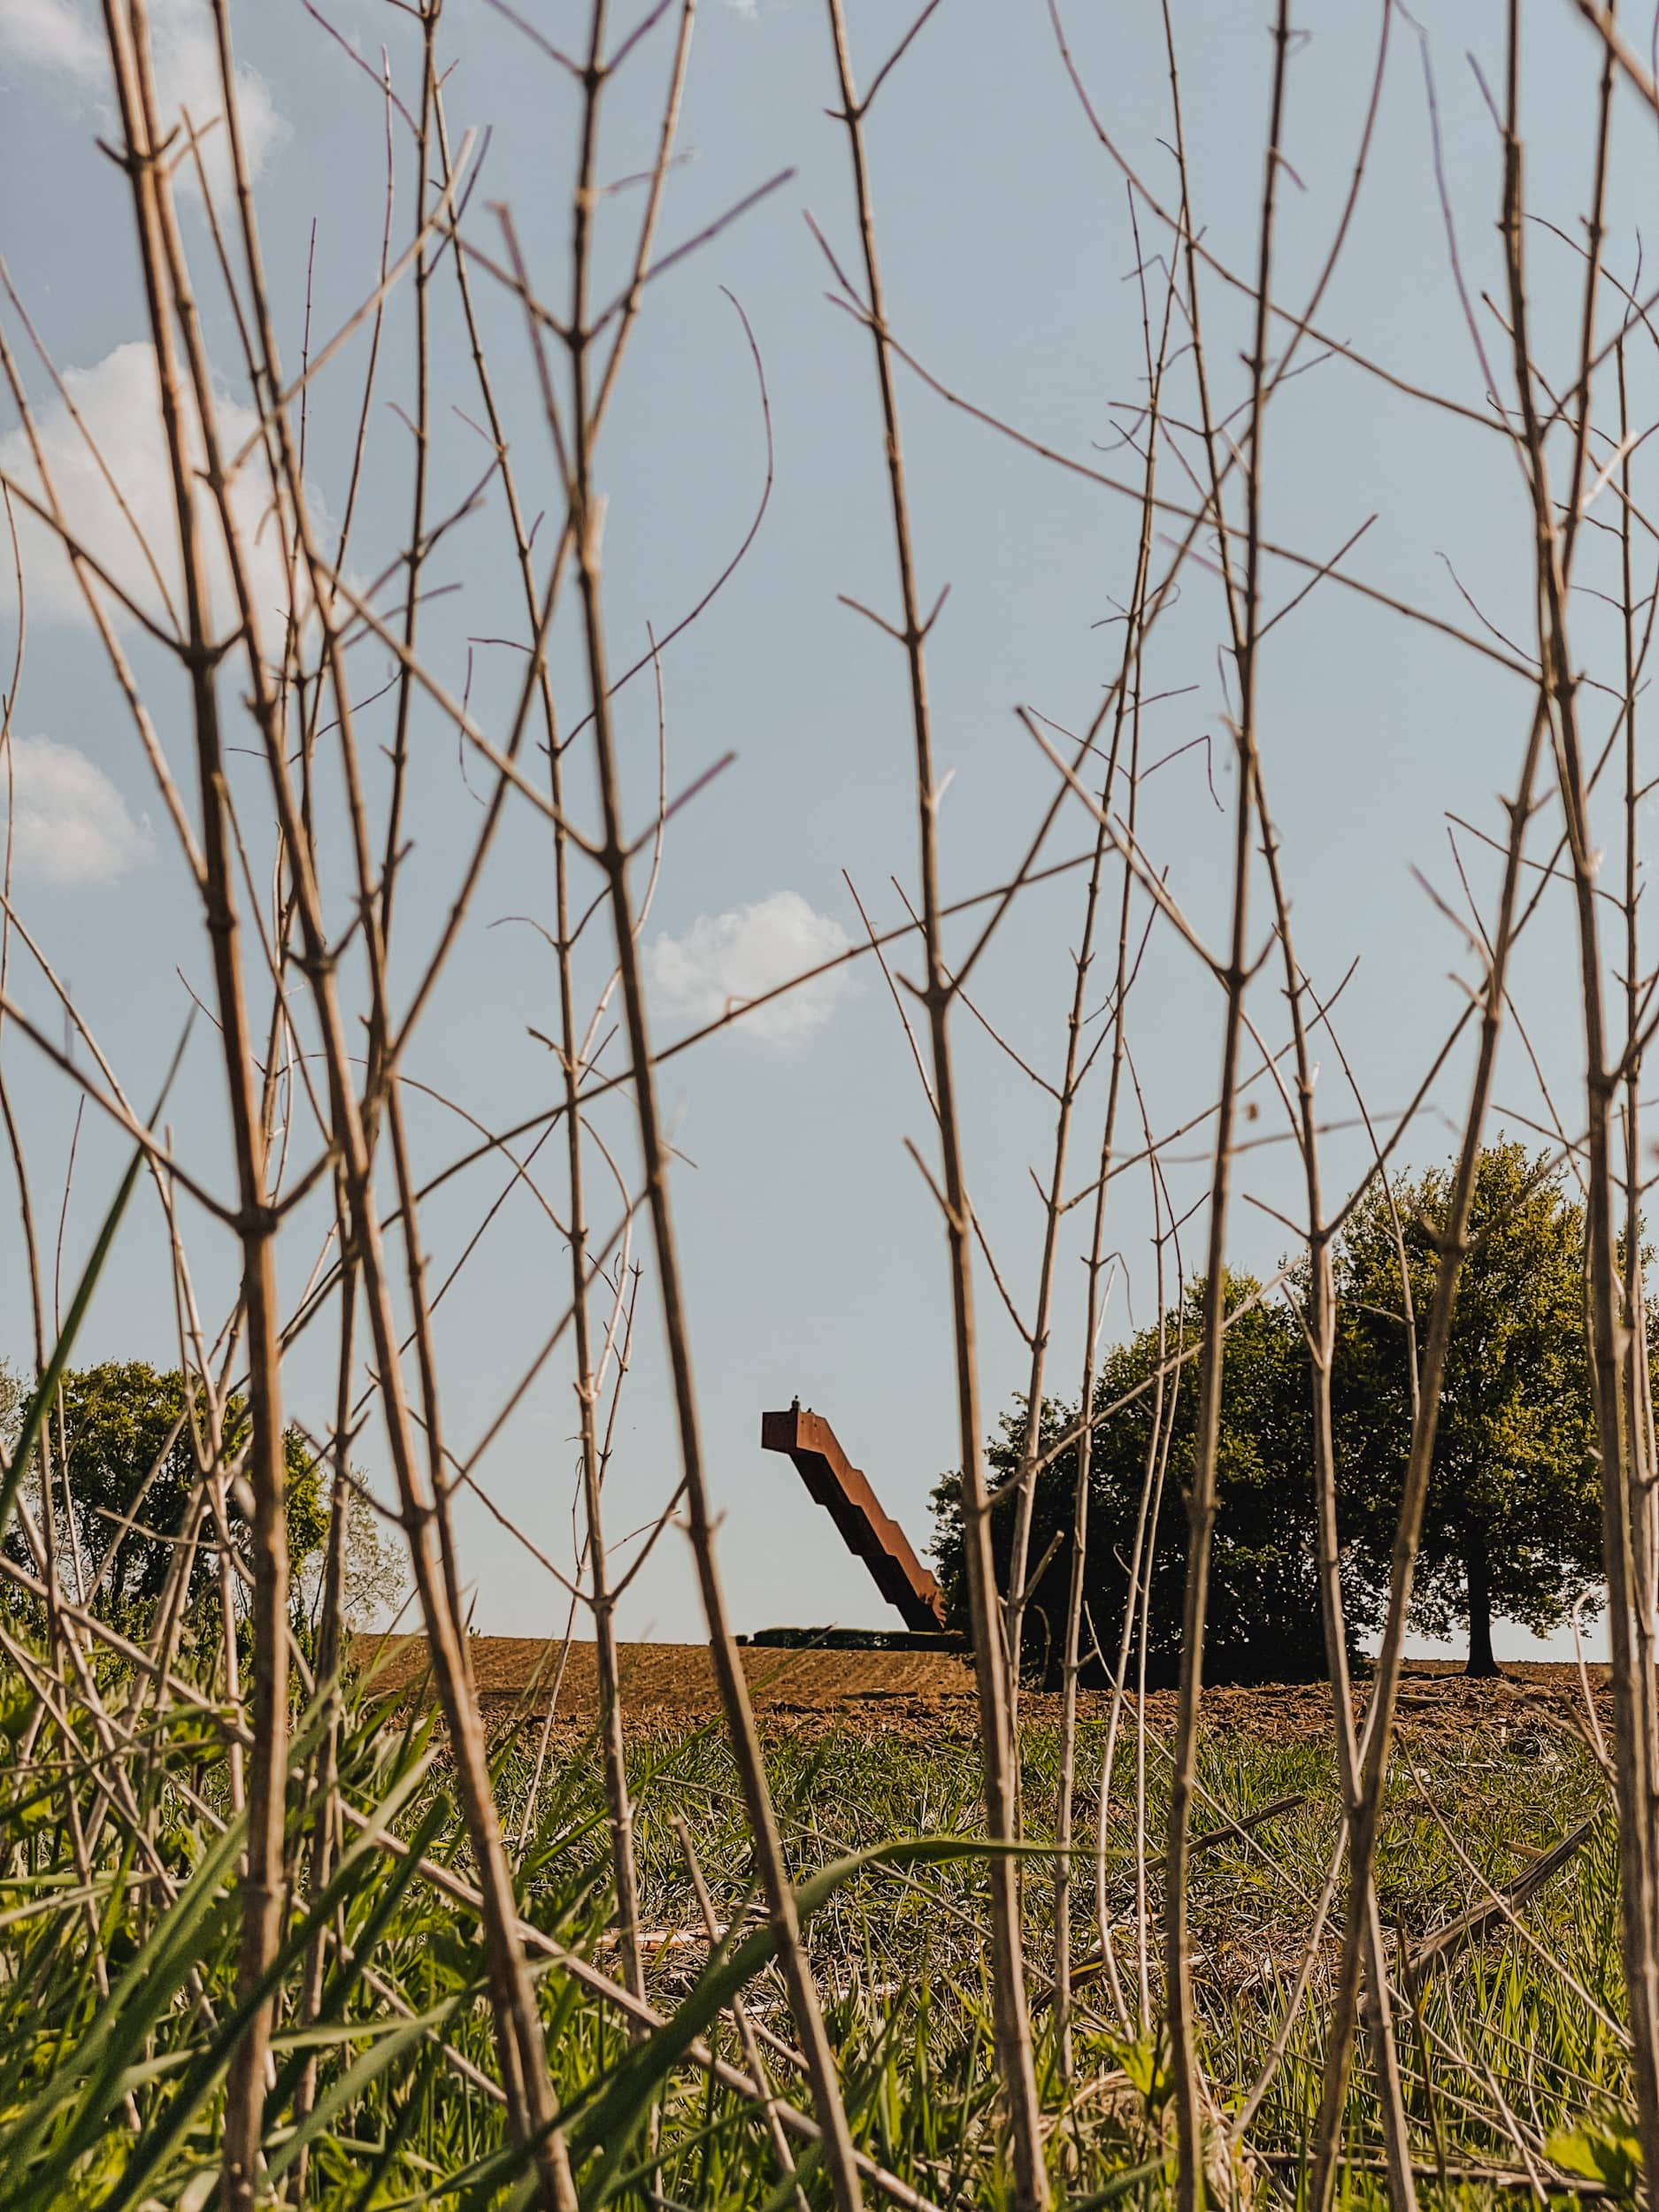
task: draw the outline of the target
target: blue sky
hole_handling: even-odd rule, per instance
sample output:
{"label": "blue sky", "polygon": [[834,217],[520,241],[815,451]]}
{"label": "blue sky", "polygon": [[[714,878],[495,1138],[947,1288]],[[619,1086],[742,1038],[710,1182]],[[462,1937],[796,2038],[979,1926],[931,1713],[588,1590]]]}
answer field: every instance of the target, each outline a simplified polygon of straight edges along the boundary
{"label": "blue sky", "polygon": [[[752,331],[770,407],[773,476],[751,553],[663,660],[671,787],[732,751],[736,762],[672,824],[647,937],[658,1038],[862,931],[844,870],[880,926],[916,855],[903,668],[841,595],[894,607],[894,572],[869,346],[803,220],[810,212],[845,262],[856,250],[824,12],[814,0],[703,0],[662,242],[672,248],[780,172],[793,173],[652,288],[602,449],[612,659],[623,666],[695,606],[753,523],[768,469]],[[757,1448],[761,1409],[799,1394],[841,1438],[919,1542],[938,1473],[956,1457],[943,1237],[931,1198],[903,1148],[928,1115],[879,974],[870,963],[664,1069],[702,1402],[735,1624],[888,1618],[786,1465]],[[1043,6],[946,0],[883,90],[869,124],[885,275],[895,332],[930,372],[1088,468],[1129,475],[1135,457],[1118,444],[1144,375],[1135,239],[1120,173],[1069,82]],[[1457,902],[1448,816],[1498,833],[1530,700],[1509,672],[1420,626],[1324,584],[1275,633],[1263,670],[1261,720],[1270,796],[1294,887],[1302,957],[1326,991],[1357,961],[1338,1028],[1369,1105],[1404,1107],[1462,1004],[1468,955],[1418,878]],[[1071,728],[1090,717],[1115,666],[1112,616],[1127,593],[1137,518],[1126,501],[1025,452],[906,375],[901,388],[924,601],[950,586],[932,648],[947,897],[1002,880],[1048,800],[1052,776],[1013,710],[1025,704]],[[21,908],[136,1098],[151,1093],[202,982],[206,956],[164,818],[85,618],[45,548],[34,547],[16,730]],[[1427,407],[1310,342],[1265,434],[1268,534],[1317,561],[1374,517],[1348,565],[1426,611],[1525,641],[1532,623],[1526,495],[1502,437]],[[75,0],[0,0],[3,251],[21,301],[142,518],[165,515],[123,180],[95,141],[112,128],[98,31]],[[374,280],[384,213],[384,115],[372,75],[414,97],[419,39],[406,13],[352,0],[324,11],[368,74],[296,0],[234,10],[270,271],[287,362],[341,324]],[[471,1141],[551,1104],[546,841],[527,809],[497,846],[472,924],[405,1064],[428,1171]],[[1397,12],[1363,193],[1318,326],[1398,376],[1486,412],[1485,378],[1451,276],[1414,22]],[[575,108],[570,86],[496,11],[449,0],[440,35],[452,143],[471,129],[470,234],[493,252],[507,204],[544,297],[565,287]],[[1146,843],[1196,926],[1216,940],[1225,922],[1232,794],[1214,582],[1188,573],[1148,657]],[[1254,257],[1271,50],[1263,10],[1173,0],[1195,205],[1207,250],[1229,269]],[[1278,291],[1306,298],[1346,191],[1371,88],[1380,10],[1317,0],[1295,10]],[[446,1417],[457,1448],[484,1432],[565,1295],[564,1256],[548,1222],[522,1197],[505,1208],[438,1311]],[[1016,1301],[1029,1305],[1049,1114],[1026,1078],[966,1014],[957,1017],[972,1195]],[[498,495],[492,490],[433,556],[423,649],[488,728],[511,713],[522,621]],[[1501,11],[1417,10],[1435,77],[1447,196],[1485,343],[1500,277],[1500,148],[1466,50],[1498,81]],[[1568,6],[1534,6],[1526,52],[1530,204],[1574,234],[1587,204],[1597,54]],[[1167,81],[1157,8],[1063,9],[1077,70],[1154,199],[1172,196]],[[1074,875],[1030,895],[976,979],[975,1001],[1023,1056],[1057,1071],[1081,887]],[[1152,1126],[1164,1131],[1214,1095],[1219,1000],[1167,933],[1155,934],[1130,1020]],[[575,1452],[568,1378],[549,1369],[479,1470],[499,1507],[555,1557],[569,1559]],[[476,818],[452,730],[418,712],[410,816],[408,975],[431,938]],[[608,1486],[611,1527],[644,1523],[672,1485],[676,1451],[647,1254],[635,1356]],[[395,295],[373,419],[353,569],[373,577],[399,544],[410,499],[406,288]],[[1582,1071],[1566,908],[1546,908],[1517,966],[1516,995],[1545,1083],[1569,1099]],[[176,1360],[154,1202],[117,1253],[83,1350]],[[460,1502],[481,1628],[536,1633],[565,1617],[557,1586],[475,1500]],[[477,402],[445,272],[434,359],[435,513],[486,474]],[[1244,1156],[1231,1243],[1236,1265],[1268,1272],[1289,1240],[1271,1210],[1294,1212],[1296,1167],[1266,1094]],[[477,277],[516,465],[534,509],[557,502],[522,323]],[[37,1202],[54,1230],[74,1125],[73,1096],[14,1033],[5,1040]],[[361,388],[361,333],[319,381],[307,426],[308,477],[324,514],[339,517]],[[672,29],[666,19],[608,95],[608,179],[649,163]],[[151,0],[164,97],[211,113],[215,99],[198,0]],[[1578,257],[1541,227],[1531,238],[1540,350],[1564,381],[1576,357]],[[672,1531],[628,1595],[626,1632],[675,1637],[697,1630],[690,1564]],[[1108,1224],[1122,1259],[1108,1330],[1152,1317],[1148,1192],[1125,1177]],[[1652,178],[1653,133],[1621,102],[1609,259],[1627,275]],[[219,1074],[199,1033],[170,1116],[197,1156],[223,1167]],[[80,1141],[65,1250],[83,1250],[118,1171],[119,1148],[88,1119]],[[987,1279],[981,1285],[983,1394],[988,1420],[1021,1386],[1026,1358]],[[463,1177],[432,1207],[426,1241],[441,1275],[500,1186],[498,1168]],[[1220,413],[1246,390],[1240,296],[1212,280],[1205,328]],[[247,403],[198,195],[186,201],[215,371]],[[654,803],[657,710],[648,670],[618,704],[639,818]],[[1403,1156],[1418,1165],[1449,1152],[1468,1069],[1456,1059]],[[1505,1048],[1494,1126],[1547,1120],[1540,1083],[1517,1039]],[[1323,1073],[1333,1188],[1365,1157],[1338,1067]],[[1081,1274],[1076,1240],[1062,1256],[1055,1386],[1079,1371]],[[234,1252],[198,1216],[190,1229],[198,1301],[224,1310]],[[85,468],[76,434],[6,306],[54,453]],[[188,751],[177,679],[134,636],[165,744]],[[855,53],[867,79],[902,19],[867,5],[849,9]],[[290,1363],[295,1406],[326,1419],[331,1379],[320,1346]],[[603,266],[618,277],[639,193],[618,191],[600,219]],[[27,1354],[19,1271],[0,1268],[0,1345]],[[1207,1169],[1197,1139],[1174,1146],[1169,1179],[1178,1204],[1200,1196]],[[1615,626],[1587,599],[1580,650],[1609,673]],[[1143,199],[1139,244],[1156,280],[1168,229]],[[96,482],[83,490],[122,574],[134,569]],[[321,1242],[296,1231],[283,1286],[292,1299]],[[580,12],[530,1],[547,35],[572,40]],[[399,236],[412,203],[411,157],[395,134]],[[1270,604],[1288,602],[1307,571],[1270,564]],[[1075,1158],[1097,1148],[1101,1098],[1086,1096]],[[365,697],[388,673],[377,648],[357,649]],[[1284,1012],[1270,980],[1256,1017],[1277,1042]],[[555,674],[580,695],[570,638],[556,640]],[[1089,841],[1087,820],[1063,817],[1051,851]],[[1466,833],[1463,854],[1478,892],[1493,872]],[[14,988],[33,1009],[47,995],[18,958]],[[0,455],[17,464],[14,417],[0,411]]]}

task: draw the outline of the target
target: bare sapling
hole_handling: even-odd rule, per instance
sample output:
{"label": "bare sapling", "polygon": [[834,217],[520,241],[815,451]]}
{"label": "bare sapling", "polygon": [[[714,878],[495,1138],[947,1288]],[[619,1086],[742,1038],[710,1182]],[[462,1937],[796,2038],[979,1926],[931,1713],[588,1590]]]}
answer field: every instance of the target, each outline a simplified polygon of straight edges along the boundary
{"label": "bare sapling", "polygon": [[1007,2112],[1016,2200],[1021,2212],[1041,2212],[1049,2197],[1035,2078],[1016,1863],[1005,1847],[1018,1839],[1017,1755],[1009,1713],[1009,1660],[995,1567],[984,1466],[974,1312],[974,1242],[958,1118],[949,1029],[953,987],[946,968],[940,911],[938,845],[939,784],[926,680],[926,634],[915,572],[891,349],[877,258],[874,218],[865,162],[864,125],[870,96],[856,96],[841,0],[827,0],[843,123],[849,151],[865,289],[862,311],[872,336],[881,403],[902,612],[899,625],[888,626],[907,657],[916,769],[919,892],[932,1079],[941,1150],[941,1198],[949,1249],[955,1347],[964,1531],[989,1841],[993,1988],[997,2058]]}
{"label": "bare sapling", "polygon": [[855,2212],[864,2200],[847,2118],[777,1824],[744,1674],[728,1621],[715,1552],[715,1532],[695,1394],[689,1335],[668,1181],[668,1151],[660,1124],[632,895],[604,630],[601,539],[603,512],[593,478],[599,424],[591,366],[593,338],[589,261],[607,15],[603,0],[595,0],[589,22],[579,167],[572,204],[572,300],[565,333],[571,402],[566,457],[570,524],[580,591],[592,743],[602,808],[603,840],[596,855],[606,885],[632,1068],[633,1091],[679,1436],[687,1525],[717,1678],[791,2006],[804,2055],[838,2212]]}
{"label": "bare sapling", "polygon": [[[239,1985],[244,1996],[258,1989],[277,1951],[285,1899],[284,1814],[288,1731],[286,1494],[276,1284],[265,1153],[240,947],[216,680],[218,655],[196,501],[196,465],[173,330],[179,300],[165,158],[158,146],[145,7],[135,0],[125,19],[112,0],[106,19],[156,354],[160,404],[175,499],[199,790],[205,920],[211,943],[237,1167],[252,1431],[248,1466],[255,1502],[254,1559],[256,1582],[255,1744],[250,1775]],[[227,2096],[224,2149],[225,2195],[234,2212],[254,2203],[257,2188],[265,2077],[274,2001],[269,1995],[255,2007],[236,2055]]]}

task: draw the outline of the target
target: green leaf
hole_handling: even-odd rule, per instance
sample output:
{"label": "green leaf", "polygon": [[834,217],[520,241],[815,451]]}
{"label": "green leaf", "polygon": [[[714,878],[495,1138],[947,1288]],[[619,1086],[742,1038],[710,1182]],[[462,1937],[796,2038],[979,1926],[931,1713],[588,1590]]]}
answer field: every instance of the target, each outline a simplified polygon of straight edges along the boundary
{"label": "green leaf", "polygon": [[1070,2208],[1070,2212],[1101,2212],[1101,2208],[1118,2201],[1134,2188],[1164,2177],[1171,2172],[1173,2162],[1171,2152],[1163,2152],[1149,2161],[1118,2174],[1101,2189]]}
{"label": "green leaf", "polygon": [[377,1809],[370,1827],[362,1832],[344,1853],[328,1884],[313,1898],[308,1910],[290,1928],[266,1970],[242,1997],[195,2061],[178,2092],[132,2150],[119,2184],[105,2201],[104,2212],[117,2212],[133,2199],[181,2139],[194,2116],[225,2071],[250,2018],[346,1898],[379,1872],[379,1837],[423,1778],[418,1769],[405,1775]]}
{"label": "green leaf", "polygon": [[319,2098],[309,2115],[267,2158],[267,2170],[273,2181],[280,2177],[305,2146],[329,2125],[336,2113],[348,2108],[375,2079],[434,2028],[447,2020],[461,2001],[459,1995],[417,2017],[388,2024],[378,2031],[369,2048]]}
{"label": "green leaf", "polygon": [[[39,2199],[54,2201],[75,2161],[98,2139],[126,2072],[141,2062],[144,2046],[156,2022],[171,2005],[194,1965],[211,1948],[206,1939],[215,1919],[226,1917],[225,1882],[242,1847],[245,1820],[233,1820],[127,1967],[78,2046],[67,2054],[11,2129],[0,2137],[0,2170],[34,2185],[6,2193],[8,2205],[20,2207]],[[41,2169],[29,2172],[57,2116],[73,2102],[77,2109]]]}
{"label": "green leaf", "polygon": [[1635,2127],[1618,2115],[1609,2115],[1598,2120],[1584,2120],[1574,2130],[1556,2131],[1545,2141],[1545,2155],[1563,2170],[1601,2184],[1621,2200],[1634,2202],[1641,2175],[1641,2147]]}

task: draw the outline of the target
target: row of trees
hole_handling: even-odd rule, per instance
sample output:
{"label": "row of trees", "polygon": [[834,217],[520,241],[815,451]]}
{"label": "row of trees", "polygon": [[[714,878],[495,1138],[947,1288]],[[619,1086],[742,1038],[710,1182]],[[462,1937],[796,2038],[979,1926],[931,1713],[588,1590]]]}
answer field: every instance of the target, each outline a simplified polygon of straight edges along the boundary
{"label": "row of trees", "polygon": [[[160,1371],[143,1362],[111,1362],[65,1373],[49,1425],[52,1530],[63,1586],[83,1594],[96,1615],[130,1633],[144,1633],[185,1547],[190,1555],[183,1616],[196,1620],[222,1604],[221,1547],[213,1520],[196,1512],[209,1451],[200,1395],[180,1370]],[[330,1526],[331,1500],[315,1455],[300,1430],[290,1425],[284,1436],[286,1521],[298,1624],[304,1627],[315,1603]],[[407,1581],[397,1531],[383,1535],[373,1509],[356,1488],[348,1488],[344,1501],[343,1618],[363,1624],[400,1603]],[[234,1471],[247,1440],[251,1417],[245,1399],[233,1393],[222,1409],[219,1449],[221,1466]],[[27,1394],[15,1372],[0,1364],[0,1438],[11,1445]],[[249,1540],[242,1485],[234,1473],[224,1492],[226,1532],[239,1553]],[[14,1520],[4,1539],[5,1555],[25,1569],[35,1565],[27,1537]],[[27,1481],[37,1527],[43,1524],[46,1509],[37,1474]],[[249,1584],[234,1563],[229,1586],[236,1606]],[[13,1609],[29,1609],[12,1586]]]}
{"label": "row of trees", "polygon": [[[1493,1673],[1492,1623],[1508,1618],[1545,1634],[1595,1591],[1601,1578],[1600,1502],[1586,1321],[1584,1208],[1549,1157],[1504,1141],[1481,1155],[1471,1224],[1474,1243],[1458,1292],[1412,1612],[1413,1625],[1437,1638],[1466,1628],[1471,1673]],[[1306,1679],[1326,1671],[1317,1582],[1308,1353],[1294,1272],[1273,1295],[1248,1276],[1230,1277],[1206,1674],[1215,1680]],[[1140,1594],[1131,1669],[1144,1651],[1148,1681],[1170,1682],[1178,1671],[1203,1284],[1198,1281],[1158,1322],[1115,1350],[1102,1363],[1088,1441],[1089,1530],[1085,1581],[1087,1679],[1115,1673],[1133,1578]],[[1417,1353],[1414,1317],[1428,1311],[1450,1175],[1432,1170],[1390,1192],[1377,1187],[1350,1218],[1334,1257],[1339,1317],[1333,1386],[1339,1518],[1349,1637],[1376,1625],[1383,1609],[1410,1432]],[[1032,1510],[1023,1658],[1037,1679],[1055,1678],[1068,1595],[1079,1455],[1079,1407],[1050,1401],[1043,1406]],[[988,1450],[998,1502],[992,1517],[1002,1586],[1008,1588],[1020,1469],[1027,1465],[1027,1409],[1008,1413]],[[958,1480],[952,1475],[937,1490],[934,1550],[953,1620],[966,1617]]]}
{"label": "row of trees", "polygon": [[[1584,1210],[1548,1156],[1502,1142],[1481,1155],[1472,1222],[1473,1243],[1456,1307],[1413,1605],[1414,1625],[1435,1637],[1466,1629],[1471,1673],[1493,1672],[1492,1623],[1507,1617],[1544,1634],[1594,1591],[1601,1577],[1599,1495],[1584,1303]],[[1309,1364],[1294,1272],[1271,1295],[1251,1277],[1230,1276],[1207,1671],[1214,1679],[1298,1679],[1324,1672],[1310,1469]],[[1203,1284],[1196,1281],[1165,1315],[1108,1356],[1099,1377],[1088,1445],[1087,1673],[1098,1681],[1115,1670],[1133,1583],[1148,1681],[1172,1680],[1178,1667]],[[1416,1370],[1415,1317],[1428,1309],[1450,1178],[1433,1170],[1411,1182],[1375,1191],[1351,1217],[1334,1258],[1339,1317],[1333,1386],[1339,1513],[1348,1627],[1356,1639],[1380,1618],[1409,1436]],[[203,1440],[185,1376],[128,1361],[69,1372],[53,1421],[53,1532],[102,1617],[140,1631],[163,1594],[202,1489]],[[1024,1658],[1040,1679],[1054,1674],[1067,1598],[1080,1439],[1079,1407],[1044,1403],[1031,1512]],[[303,1609],[319,1576],[330,1509],[313,1452],[294,1428],[286,1436],[288,1545]],[[346,1502],[346,1616],[363,1620],[396,1605],[403,1592],[396,1554],[355,1489]],[[996,1560],[1006,1594],[1029,1426],[1023,1404],[1004,1416],[990,1448]],[[967,1614],[958,1480],[949,1476],[937,1491],[934,1552],[953,1620]],[[197,1528],[186,1610],[198,1612],[220,1587],[212,1528]],[[249,1410],[233,1395],[222,1413],[222,1455],[234,1466]],[[21,1407],[22,1386],[0,1367],[0,1434]],[[234,1482],[225,1499],[232,1543],[246,1533]],[[15,1525],[5,1540],[8,1554],[27,1566],[26,1540]]]}

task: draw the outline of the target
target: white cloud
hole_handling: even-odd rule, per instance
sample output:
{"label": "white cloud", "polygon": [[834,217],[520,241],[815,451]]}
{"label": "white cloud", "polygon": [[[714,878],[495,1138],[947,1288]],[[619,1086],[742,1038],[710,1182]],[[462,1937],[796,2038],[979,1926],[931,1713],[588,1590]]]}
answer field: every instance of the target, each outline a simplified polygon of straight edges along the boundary
{"label": "white cloud", "polygon": [[14,738],[10,741],[10,763],[0,754],[0,834],[4,834],[9,795],[12,802],[12,851],[14,868],[58,887],[111,883],[150,856],[153,844],[147,822],[134,822],[118,788],[96,764],[73,747],[42,736]]}
{"label": "white cloud", "polygon": [[[159,124],[164,134],[176,127],[185,109],[203,141],[204,161],[216,197],[230,182],[228,150],[223,126],[208,130],[223,108],[216,41],[208,0],[150,0],[150,20]],[[0,53],[22,65],[53,72],[72,88],[92,96],[107,111],[111,106],[108,53],[96,8],[87,0],[0,0]],[[249,165],[255,174],[286,129],[262,77],[240,64],[234,71],[238,108]],[[194,163],[187,160],[175,170],[176,187],[183,193],[196,190]]]}
{"label": "white cloud", "polygon": [[[181,626],[184,605],[174,493],[158,408],[158,383],[154,349],[144,341],[124,343],[90,368],[65,370],[62,379],[75,411],[54,394],[35,417],[47,468],[68,531],[99,561],[117,584],[153,618],[166,620],[157,570]],[[266,637],[274,644],[288,599],[280,541],[270,512],[270,480],[261,455],[254,455],[234,482],[231,503],[249,551],[254,596],[266,617]],[[13,502],[24,571],[26,609],[31,619],[87,621],[84,600],[56,532]],[[215,623],[221,633],[232,625],[235,607],[211,495],[199,485],[196,497]],[[0,472],[39,498],[43,491],[27,434],[20,426],[0,437]],[[254,411],[221,396],[215,410],[221,449],[228,462],[257,426]],[[0,534],[0,612],[14,603],[15,588],[9,547]],[[91,437],[132,518],[124,516],[87,441]],[[191,446],[201,452],[199,424],[187,402]],[[118,622],[124,618],[117,603],[104,596]]]}
{"label": "white cloud", "polygon": [[104,65],[105,49],[70,0],[0,0],[0,43],[7,53],[27,65],[53,68],[83,81],[95,79]]}
{"label": "white cloud", "polygon": [[[698,1024],[706,1022],[848,949],[850,941],[837,920],[816,911],[800,894],[787,890],[718,915],[696,918],[679,937],[660,934],[647,949],[647,976],[659,1006]],[[741,1033],[770,1042],[800,1041],[823,1027],[850,986],[850,972],[844,966],[803,985],[741,1020]]]}

